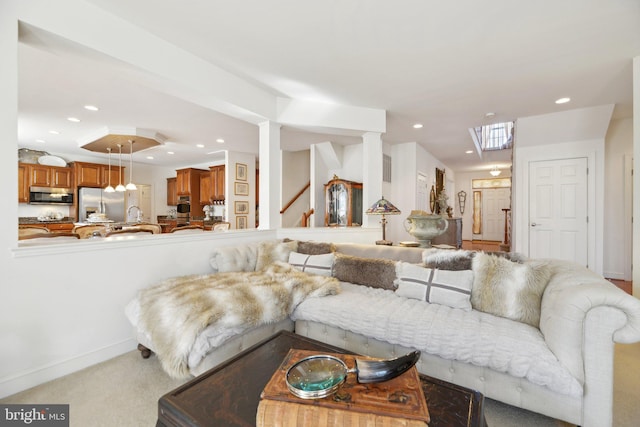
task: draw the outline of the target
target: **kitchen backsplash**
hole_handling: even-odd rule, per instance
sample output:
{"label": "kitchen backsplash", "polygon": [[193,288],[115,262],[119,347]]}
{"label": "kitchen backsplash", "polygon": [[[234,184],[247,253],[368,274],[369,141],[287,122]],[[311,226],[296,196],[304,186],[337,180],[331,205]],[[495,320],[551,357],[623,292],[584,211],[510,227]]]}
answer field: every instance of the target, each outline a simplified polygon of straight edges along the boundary
{"label": "kitchen backsplash", "polygon": [[66,206],[37,205],[33,205],[24,203],[20,203],[18,206],[18,217],[35,217],[44,216],[50,213],[56,214],[60,212],[64,218],[70,216],[71,208]]}

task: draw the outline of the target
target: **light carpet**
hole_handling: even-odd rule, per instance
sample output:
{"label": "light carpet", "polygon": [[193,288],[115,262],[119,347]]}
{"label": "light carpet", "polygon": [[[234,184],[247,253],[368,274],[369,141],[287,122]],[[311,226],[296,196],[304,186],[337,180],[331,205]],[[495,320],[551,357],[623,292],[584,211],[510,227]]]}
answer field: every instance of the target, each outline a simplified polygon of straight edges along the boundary
{"label": "light carpet", "polygon": [[[132,351],[110,360],[0,400],[3,403],[47,404],[61,403],[70,405],[70,425],[74,427],[130,427],[155,426],[157,418],[157,403],[159,398],[185,382],[172,379],[163,371],[157,358],[142,359],[138,351]],[[640,344],[616,346],[614,421],[613,425],[617,427],[637,426],[640,415]],[[567,427],[572,425],[497,402],[490,399],[485,399],[485,416],[489,427]]]}

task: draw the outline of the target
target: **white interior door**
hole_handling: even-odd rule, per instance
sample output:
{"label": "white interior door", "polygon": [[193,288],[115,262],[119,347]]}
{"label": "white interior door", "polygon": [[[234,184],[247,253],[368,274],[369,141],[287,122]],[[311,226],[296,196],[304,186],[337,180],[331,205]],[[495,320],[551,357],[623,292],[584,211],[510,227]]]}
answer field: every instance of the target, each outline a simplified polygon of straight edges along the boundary
{"label": "white interior door", "polygon": [[510,188],[498,188],[494,189],[483,189],[482,224],[482,239],[490,241],[502,241],[504,237],[504,224],[505,216],[502,209],[510,206]]}
{"label": "white interior door", "polygon": [[582,158],[529,162],[529,258],[552,258],[569,260],[587,266],[588,223],[587,210],[587,158]]}

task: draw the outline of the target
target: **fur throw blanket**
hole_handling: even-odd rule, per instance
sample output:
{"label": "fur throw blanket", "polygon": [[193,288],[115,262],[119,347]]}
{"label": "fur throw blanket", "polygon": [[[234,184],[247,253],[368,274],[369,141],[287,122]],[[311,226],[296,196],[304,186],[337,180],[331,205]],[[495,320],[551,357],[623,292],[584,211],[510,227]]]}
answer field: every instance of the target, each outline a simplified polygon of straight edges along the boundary
{"label": "fur throw blanket", "polygon": [[279,321],[285,318],[306,298],[337,294],[340,290],[340,285],[336,278],[305,274],[285,263],[277,262],[258,272],[230,272],[205,275],[193,275],[171,278],[157,285],[140,291],[138,299],[140,309],[139,326],[148,333],[154,345],[154,349],[165,371],[175,379],[189,376],[188,358],[198,334],[214,323],[220,328],[250,327]]}

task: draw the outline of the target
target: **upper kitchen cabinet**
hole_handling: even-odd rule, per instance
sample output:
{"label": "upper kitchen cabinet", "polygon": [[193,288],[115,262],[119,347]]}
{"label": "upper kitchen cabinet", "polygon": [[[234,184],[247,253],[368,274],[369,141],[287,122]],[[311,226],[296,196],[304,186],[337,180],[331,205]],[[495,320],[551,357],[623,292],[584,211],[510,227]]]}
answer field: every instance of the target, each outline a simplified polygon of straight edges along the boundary
{"label": "upper kitchen cabinet", "polygon": [[175,177],[170,177],[172,178],[167,178],[167,205],[172,206],[176,206],[178,201],[177,196],[177,184],[176,182],[177,178]]}
{"label": "upper kitchen cabinet", "polygon": [[29,200],[29,165],[20,163],[18,165],[18,203],[27,203]]}
{"label": "upper kitchen cabinet", "polygon": [[200,191],[199,192],[200,184],[200,176],[204,171],[200,169],[187,168],[185,169],[177,170],[177,177],[176,181],[177,193],[178,196],[189,196],[195,200],[199,201]]}
{"label": "upper kitchen cabinet", "polygon": [[212,182],[210,174],[211,173],[205,172],[200,175],[200,192],[199,203],[202,205],[210,205],[210,199],[212,198],[213,194],[211,187],[211,182]]}
{"label": "upper kitchen cabinet", "polygon": [[73,169],[69,167],[63,167],[24,163],[18,163],[18,203],[28,203],[30,187],[44,187],[67,188],[73,188]]}
{"label": "upper kitchen cabinet", "polygon": [[225,165],[218,165],[216,166],[211,166],[209,176],[210,176],[211,190],[211,198],[215,201],[225,201]]}
{"label": "upper kitchen cabinet", "polygon": [[26,165],[29,172],[29,186],[31,186],[65,188],[70,188],[72,184],[72,169],[67,167],[50,166],[37,164],[30,164]]}
{"label": "upper kitchen cabinet", "polygon": [[100,188],[105,187],[110,184],[114,187],[123,182],[123,174],[125,167],[121,168],[117,166],[111,166],[111,173],[109,173],[109,165],[81,162],[74,162],[73,164],[76,178],[76,187],[89,187]]}

